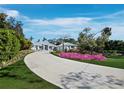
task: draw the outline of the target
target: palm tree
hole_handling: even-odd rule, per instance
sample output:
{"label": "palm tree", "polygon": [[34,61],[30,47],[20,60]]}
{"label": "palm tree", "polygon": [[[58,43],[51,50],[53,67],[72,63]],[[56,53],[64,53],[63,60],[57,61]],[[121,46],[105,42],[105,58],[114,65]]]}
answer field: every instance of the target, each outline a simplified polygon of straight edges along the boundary
{"label": "palm tree", "polygon": [[28,39],[31,41],[34,39],[32,36]]}
{"label": "palm tree", "polygon": [[71,36],[67,35],[62,35],[61,40],[60,39],[62,46],[62,50],[65,51],[65,45],[64,44],[65,40],[69,38]]}
{"label": "palm tree", "polygon": [[43,41],[47,40],[44,36],[43,38],[42,42]]}
{"label": "palm tree", "polygon": [[38,39],[37,42],[40,42],[40,39]]}

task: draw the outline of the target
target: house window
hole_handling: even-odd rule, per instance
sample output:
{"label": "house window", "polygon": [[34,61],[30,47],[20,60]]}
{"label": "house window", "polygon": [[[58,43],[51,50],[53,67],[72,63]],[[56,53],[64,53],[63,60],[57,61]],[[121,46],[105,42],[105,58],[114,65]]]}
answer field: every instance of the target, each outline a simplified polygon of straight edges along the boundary
{"label": "house window", "polygon": [[48,46],[50,47],[48,48],[52,50],[52,46]]}
{"label": "house window", "polygon": [[43,50],[43,46],[39,46],[40,49]]}
{"label": "house window", "polygon": [[74,46],[71,46],[71,48],[74,48]]}

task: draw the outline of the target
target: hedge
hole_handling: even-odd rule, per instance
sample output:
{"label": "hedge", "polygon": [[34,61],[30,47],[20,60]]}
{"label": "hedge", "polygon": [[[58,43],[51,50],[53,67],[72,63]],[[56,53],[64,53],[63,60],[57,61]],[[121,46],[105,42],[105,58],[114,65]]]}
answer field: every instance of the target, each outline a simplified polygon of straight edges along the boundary
{"label": "hedge", "polygon": [[0,62],[3,62],[11,59],[19,52],[20,48],[20,43],[18,39],[15,34],[15,31],[6,29],[0,29]]}
{"label": "hedge", "polygon": [[19,60],[23,60],[26,55],[32,53],[32,50],[21,50],[21,52],[20,50],[18,54],[17,52],[17,55],[11,59],[5,62],[1,63],[0,64],[0,69],[8,66],[9,65],[13,64],[19,61]]}

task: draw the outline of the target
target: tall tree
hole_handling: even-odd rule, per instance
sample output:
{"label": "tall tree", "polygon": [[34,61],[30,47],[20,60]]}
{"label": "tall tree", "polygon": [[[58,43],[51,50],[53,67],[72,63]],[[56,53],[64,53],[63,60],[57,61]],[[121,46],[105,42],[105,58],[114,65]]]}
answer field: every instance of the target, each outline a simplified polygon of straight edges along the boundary
{"label": "tall tree", "polygon": [[43,38],[42,42],[43,41],[47,40],[44,36]]}
{"label": "tall tree", "polygon": [[23,36],[24,38],[24,35],[22,27],[23,25],[21,21],[17,21],[14,17],[10,17],[6,20],[10,23],[10,29],[15,30],[18,37],[19,36]]}
{"label": "tall tree", "polygon": [[7,15],[4,13],[0,13],[0,28],[5,28],[5,29],[9,27],[9,23],[6,21]]}
{"label": "tall tree", "polygon": [[96,46],[96,42],[93,34],[90,33],[91,28],[87,27],[89,28],[84,28],[82,32],[79,34],[78,41],[78,46],[79,50],[81,53],[85,53],[87,51],[88,53],[88,51],[92,54],[93,51]]}
{"label": "tall tree", "polygon": [[24,37],[23,28],[22,30],[22,25],[23,25],[21,21],[17,21],[15,25],[15,26],[14,30],[20,35]]}
{"label": "tall tree", "polygon": [[28,39],[31,41],[34,39],[32,36]]}
{"label": "tall tree", "polygon": [[40,42],[40,39],[38,39],[37,42]]}
{"label": "tall tree", "polygon": [[101,36],[98,37],[96,41],[97,43],[97,47],[98,45],[97,49],[99,52],[103,52],[104,48],[105,48],[105,44],[109,39],[110,35],[111,37],[112,31],[111,33],[111,28],[107,27],[105,27],[101,32]]}

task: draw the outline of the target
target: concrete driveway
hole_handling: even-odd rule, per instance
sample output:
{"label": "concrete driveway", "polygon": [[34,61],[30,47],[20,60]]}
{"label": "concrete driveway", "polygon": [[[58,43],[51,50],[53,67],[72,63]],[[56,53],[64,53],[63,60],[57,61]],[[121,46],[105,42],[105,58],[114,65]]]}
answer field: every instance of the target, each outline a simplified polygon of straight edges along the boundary
{"label": "concrete driveway", "polygon": [[79,62],[71,60],[60,58],[48,53],[36,52],[35,52],[26,56],[24,60],[25,62],[25,63],[30,70],[40,77],[48,81],[49,82],[58,86],[61,88],[68,89],[100,89],[98,88],[103,89],[109,88],[110,90],[111,88],[115,89],[120,88],[124,88],[124,69],[120,69],[116,68],[101,66],[92,64],[84,63]]}

